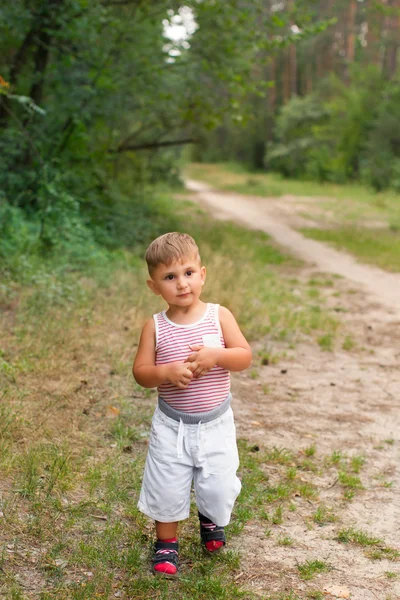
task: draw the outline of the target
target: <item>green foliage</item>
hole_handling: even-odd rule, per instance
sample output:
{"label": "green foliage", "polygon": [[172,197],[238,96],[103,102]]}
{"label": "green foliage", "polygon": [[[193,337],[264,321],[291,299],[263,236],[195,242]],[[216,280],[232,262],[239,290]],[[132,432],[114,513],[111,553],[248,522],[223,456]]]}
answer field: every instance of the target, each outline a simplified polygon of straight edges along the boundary
{"label": "green foliage", "polygon": [[395,82],[386,85],[380,96],[380,101],[377,107],[377,113],[371,124],[370,133],[367,141],[363,167],[363,178],[377,190],[381,190],[387,187],[392,187],[395,191],[400,192],[400,84]]}
{"label": "green foliage", "polygon": [[295,97],[287,104],[283,108],[276,122],[276,143],[271,145],[267,150],[266,157],[266,164],[269,168],[280,172],[286,177],[299,177],[307,171],[307,164],[313,160],[322,150],[322,141],[316,146],[316,139],[320,126],[328,120],[329,112],[314,96],[310,95],[303,98]]}
{"label": "green foliage", "polygon": [[[373,68],[358,71],[354,68],[352,84],[347,86],[336,76],[332,75],[321,83],[315,93],[302,98],[294,97],[283,107],[276,121],[276,141],[270,145],[266,157],[266,163],[268,167],[290,177],[307,178],[338,183],[359,178],[362,171],[369,173],[373,159],[368,159],[368,147],[379,147],[368,140],[382,91],[383,81],[381,75]],[[370,182],[375,184],[375,180],[371,177]]]}
{"label": "green foliage", "polygon": [[[36,0],[30,3],[18,0],[2,7],[0,29],[0,188],[3,203],[15,208],[0,251],[9,258],[28,249],[49,256],[64,254],[75,268],[105,247],[113,249],[140,245],[153,233],[173,224],[163,219],[151,188],[163,181],[178,186],[180,149],[187,141],[198,139],[229,117],[235,123],[246,122],[252,110],[244,110],[244,100],[249,96],[258,98],[260,111],[267,83],[253,77],[254,60],[291,40],[289,10],[279,10],[271,21],[263,0],[256,0],[243,6],[241,0],[224,3],[190,0],[183,7],[172,0],[156,0],[152,2],[112,2],[77,0]],[[188,38],[175,41],[166,37],[164,27],[183,23],[186,18]],[[259,132],[254,160],[262,163],[265,142]],[[304,19],[305,36],[316,32],[315,25]],[[298,6],[297,19],[306,13],[306,7]],[[284,35],[279,41],[274,34],[281,31]]]}

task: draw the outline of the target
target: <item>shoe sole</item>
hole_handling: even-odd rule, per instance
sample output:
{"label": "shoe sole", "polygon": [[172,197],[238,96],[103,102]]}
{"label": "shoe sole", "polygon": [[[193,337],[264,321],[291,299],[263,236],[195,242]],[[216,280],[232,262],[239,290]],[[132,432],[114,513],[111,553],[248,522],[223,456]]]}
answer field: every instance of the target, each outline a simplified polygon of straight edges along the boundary
{"label": "shoe sole", "polygon": [[164,579],[175,579],[178,577],[179,573],[180,572],[178,572],[174,574],[165,573],[158,571],[152,570],[153,575],[157,577],[160,577]]}

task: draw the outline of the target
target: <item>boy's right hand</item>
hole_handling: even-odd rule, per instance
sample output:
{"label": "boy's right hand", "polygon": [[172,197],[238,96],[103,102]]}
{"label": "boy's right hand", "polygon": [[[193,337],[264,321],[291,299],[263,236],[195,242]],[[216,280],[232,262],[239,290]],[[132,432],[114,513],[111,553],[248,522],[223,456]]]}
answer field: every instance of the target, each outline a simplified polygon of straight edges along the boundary
{"label": "boy's right hand", "polygon": [[189,384],[193,376],[190,363],[174,362],[166,365],[166,378],[168,382],[177,387],[181,389],[185,389]]}

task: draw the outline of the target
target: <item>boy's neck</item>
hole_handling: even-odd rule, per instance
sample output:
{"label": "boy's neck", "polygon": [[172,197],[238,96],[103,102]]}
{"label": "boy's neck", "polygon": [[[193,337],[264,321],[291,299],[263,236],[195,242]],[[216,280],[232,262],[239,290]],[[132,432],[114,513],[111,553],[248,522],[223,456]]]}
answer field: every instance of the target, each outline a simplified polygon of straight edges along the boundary
{"label": "boy's neck", "polygon": [[198,299],[196,303],[186,307],[169,306],[168,310],[166,311],[166,315],[169,319],[175,323],[180,324],[189,324],[194,323],[201,319],[205,312],[206,308],[206,303]]}

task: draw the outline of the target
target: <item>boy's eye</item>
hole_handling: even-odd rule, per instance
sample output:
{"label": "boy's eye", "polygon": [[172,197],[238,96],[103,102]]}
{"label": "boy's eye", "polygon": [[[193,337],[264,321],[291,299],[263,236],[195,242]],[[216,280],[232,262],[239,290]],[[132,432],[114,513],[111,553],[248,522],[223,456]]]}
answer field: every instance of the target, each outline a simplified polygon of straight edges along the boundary
{"label": "boy's eye", "polygon": [[190,276],[194,273],[193,272],[192,270],[188,270],[186,273],[187,276]]}
{"label": "boy's eye", "polygon": [[173,280],[174,276],[172,274],[168,274],[170,275],[167,275],[165,279],[168,280]]}

